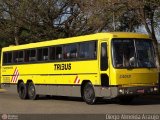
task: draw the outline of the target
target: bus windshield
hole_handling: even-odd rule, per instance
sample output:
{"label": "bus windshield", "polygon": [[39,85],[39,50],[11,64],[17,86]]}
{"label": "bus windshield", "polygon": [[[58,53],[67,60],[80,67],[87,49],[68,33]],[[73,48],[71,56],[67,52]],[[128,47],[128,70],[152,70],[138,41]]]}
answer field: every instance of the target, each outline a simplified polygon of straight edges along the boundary
{"label": "bus windshield", "polygon": [[155,57],[154,48],[151,40],[145,40],[127,39],[113,39],[112,44],[112,52],[113,62],[113,66],[117,68],[154,68],[156,67],[155,63]]}

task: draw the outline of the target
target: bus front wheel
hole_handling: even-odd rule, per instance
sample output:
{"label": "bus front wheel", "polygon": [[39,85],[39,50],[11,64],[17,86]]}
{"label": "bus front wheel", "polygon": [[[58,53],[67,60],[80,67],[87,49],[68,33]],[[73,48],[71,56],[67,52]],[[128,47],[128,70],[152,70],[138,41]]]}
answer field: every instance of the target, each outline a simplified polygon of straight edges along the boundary
{"label": "bus front wheel", "polygon": [[28,93],[29,99],[34,100],[36,100],[38,96],[36,93],[35,84],[34,86],[33,82],[30,82],[28,85]]}
{"label": "bus front wheel", "polygon": [[22,81],[18,86],[18,93],[20,98],[23,99],[27,99],[28,97],[27,87]]}
{"label": "bus front wheel", "polygon": [[96,101],[95,92],[93,86],[91,83],[92,82],[87,82],[89,83],[86,83],[83,89],[83,98],[86,103],[92,105],[93,103],[94,105]]}

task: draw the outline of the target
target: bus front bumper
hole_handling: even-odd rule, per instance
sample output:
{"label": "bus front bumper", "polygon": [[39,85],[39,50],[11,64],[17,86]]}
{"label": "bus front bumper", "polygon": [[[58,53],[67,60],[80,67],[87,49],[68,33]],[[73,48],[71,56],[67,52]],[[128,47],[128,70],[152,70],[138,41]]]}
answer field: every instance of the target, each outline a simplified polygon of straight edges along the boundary
{"label": "bus front bumper", "polygon": [[149,95],[158,94],[159,91],[158,86],[154,85],[156,86],[141,86],[125,87],[120,86],[108,87],[95,87],[96,96],[98,97],[102,97],[108,99],[114,98],[120,96],[129,96],[144,95]]}
{"label": "bus front bumper", "polygon": [[119,96],[124,95],[146,95],[153,94],[157,94],[159,89],[158,90],[158,86],[142,86],[138,87],[118,87],[118,95],[121,95]]}

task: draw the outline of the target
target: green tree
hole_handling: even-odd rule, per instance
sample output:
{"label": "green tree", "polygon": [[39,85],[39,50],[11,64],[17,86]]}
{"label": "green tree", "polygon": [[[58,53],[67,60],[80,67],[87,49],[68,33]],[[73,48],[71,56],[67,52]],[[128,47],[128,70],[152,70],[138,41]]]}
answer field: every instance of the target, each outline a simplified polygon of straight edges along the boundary
{"label": "green tree", "polygon": [[61,37],[66,37],[78,35],[83,34],[82,32],[86,23],[86,20],[79,7],[79,5],[76,1],[68,0],[58,0],[60,1],[54,0],[20,0],[22,1],[16,0],[3,0],[0,4],[0,14],[1,12],[0,23],[1,28],[0,30],[2,33],[0,37],[0,38],[7,39],[11,39],[13,44],[21,44],[31,42],[44,40],[53,39]]}

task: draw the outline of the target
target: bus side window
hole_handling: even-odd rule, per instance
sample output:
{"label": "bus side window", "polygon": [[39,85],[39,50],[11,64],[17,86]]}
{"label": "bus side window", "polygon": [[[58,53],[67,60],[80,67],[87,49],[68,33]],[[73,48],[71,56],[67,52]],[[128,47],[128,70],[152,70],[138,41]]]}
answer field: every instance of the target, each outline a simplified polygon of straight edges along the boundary
{"label": "bus side window", "polygon": [[37,51],[37,59],[38,61],[42,61],[43,59],[42,55],[43,51],[42,48],[38,48]]}
{"label": "bus side window", "polygon": [[18,63],[18,51],[14,51],[13,54],[13,63]]}
{"label": "bus side window", "polygon": [[57,46],[56,49],[56,60],[61,60],[62,58],[62,46]]}
{"label": "bus side window", "polygon": [[77,55],[79,55],[77,53],[78,49],[77,51],[78,47],[76,43],[74,44],[65,45],[63,48],[63,51],[64,55],[63,53],[64,59],[74,59],[78,57]]}
{"label": "bus side window", "polygon": [[100,63],[101,61],[100,66],[100,67],[102,71],[105,70],[107,70],[108,66],[108,62],[107,53],[107,43],[102,43],[101,46],[101,55],[100,60],[101,58]]}
{"label": "bus side window", "polygon": [[8,63],[12,63],[12,52],[8,52],[7,61]]}
{"label": "bus side window", "polygon": [[98,56],[96,55],[97,53],[97,42],[93,41],[89,42],[84,42],[80,43],[79,48],[79,57],[85,59],[94,59]]}
{"label": "bus side window", "polygon": [[50,47],[49,50],[49,59],[51,60],[55,60],[56,58],[56,54],[55,50],[56,52],[55,47]]}
{"label": "bus side window", "polygon": [[30,50],[29,57],[29,61],[31,62],[36,61],[36,51],[37,50],[34,49]]}
{"label": "bus side window", "polygon": [[29,62],[29,56],[30,50],[25,50],[24,53],[24,62]]}
{"label": "bus side window", "polygon": [[24,62],[24,51],[19,51],[18,54],[18,63],[20,63]]}
{"label": "bus side window", "polygon": [[88,42],[82,42],[84,43],[80,43],[79,48],[79,57],[81,58],[85,58],[83,59],[88,58],[89,54],[89,47]]}
{"label": "bus side window", "polygon": [[37,60],[40,61],[47,61],[48,59],[48,48],[38,48],[37,51]]}
{"label": "bus side window", "polygon": [[4,52],[3,55],[3,64],[8,64],[12,63],[12,52]]}
{"label": "bus side window", "polygon": [[42,53],[43,57],[43,61],[45,61],[49,60],[48,49],[49,48],[43,48],[43,55]]}
{"label": "bus side window", "polygon": [[23,51],[14,51],[13,54],[13,62],[16,63],[20,63],[24,62],[24,58],[23,53],[24,55]]}
{"label": "bus side window", "polygon": [[5,51],[3,54],[3,64],[6,64],[7,62],[7,53]]}

